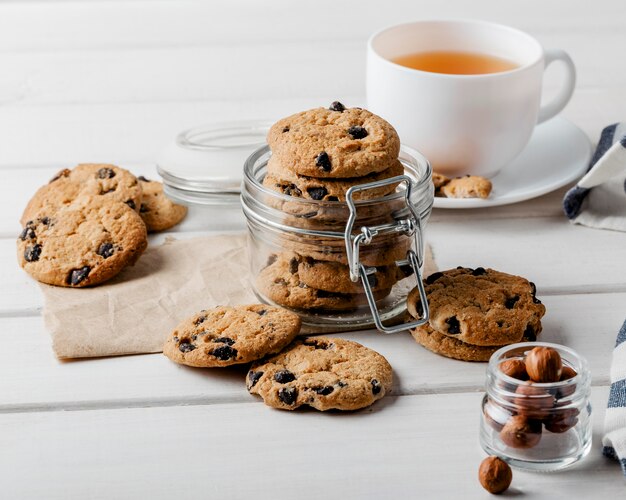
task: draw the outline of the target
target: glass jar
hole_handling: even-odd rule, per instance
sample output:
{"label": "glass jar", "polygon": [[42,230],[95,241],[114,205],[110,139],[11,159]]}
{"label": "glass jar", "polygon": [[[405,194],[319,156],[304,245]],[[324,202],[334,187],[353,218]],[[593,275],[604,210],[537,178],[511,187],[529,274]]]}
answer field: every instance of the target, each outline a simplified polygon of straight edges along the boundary
{"label": "glass jar", "polygon": [[[249,263],[255,292],[261,301],[286,307],[295,311],[302,317],[304,332],[320,332],[362,328],[374,325],[388,333],[398,330],[391,326],[402,319],[408,291],[416,286],[421,289],[421,269],[423,265],[424,230],[432,208],[434,196],[430,164],[420,153],[402,146],[399,158],[404,167],[404,176],[350,188],[346,195],[346,201],[320,201],[293,196],[269,189],[263,185],[271,152],[267,145],[255,151],[245,162],[241,200],[248,227]],[[370,200],[360,199],[360,192],[379,187],[381,182],[398,184],[393,193]]]}
{"label": "glass jar", "polygon": [[[497,455],[513,466],[534,471],[554,471],[570,466],[584,457],[590,450],[592,438],[591,406],[589,401],[591,377],[586,360],[569,348],[559,345],[540,342],[527,342],[507,346],[495,352],[491,357],[488,365],[486,379],[486,393],[482,401],[482,415],[480,429],[480,444],[489,455]],[[571,368],[577,373],[574,377],[554,383],[533,383],[516,379],[505,374],[500,368],[502,361],[516,359],[523,360],[528,352],[538,346],[548,347],[557,351],[561,357],[563,366]]]}

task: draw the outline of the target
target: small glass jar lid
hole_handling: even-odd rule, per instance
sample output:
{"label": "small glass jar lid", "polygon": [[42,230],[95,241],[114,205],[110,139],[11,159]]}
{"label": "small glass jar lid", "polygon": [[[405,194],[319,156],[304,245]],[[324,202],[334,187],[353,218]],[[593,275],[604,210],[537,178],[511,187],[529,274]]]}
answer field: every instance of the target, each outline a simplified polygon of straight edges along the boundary
{"label": "small glass jar lid", "polygon": [[250,154],[264,144],[271,122],[267,121],[234,121],[208,124],[183,131],[164,149],[157,159],[157,170],[163,181],[165,194],[175,201],[185,204],[216,205],[239,205],[244,162]]}

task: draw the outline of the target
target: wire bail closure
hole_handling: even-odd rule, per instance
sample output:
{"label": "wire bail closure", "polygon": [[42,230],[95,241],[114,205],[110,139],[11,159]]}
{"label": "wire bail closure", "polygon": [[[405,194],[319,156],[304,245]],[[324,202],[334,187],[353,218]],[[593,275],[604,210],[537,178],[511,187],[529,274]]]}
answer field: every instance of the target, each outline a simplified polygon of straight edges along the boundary
{"label": "wire bail closure", "polygon": [[[363,285],[368,303],[377,329],[387,334],[395,333],[419,326],[428,322],[430,314],[428,303],[422,279],[421,269],[424,263],[424,242],[421,217],[410,200],[412,185],[410,177],[403,175],[379,181],[353,186],[346,193],[346,202],[350,211],[344,234],[345,243],[351,281],[356,282],[360,279]],[[417,253],[411,249],[407,250],[406,259],[401,261],[396,261],[397,266],[410,266],[414,272],[423,309],[422,317],[414,321],[393,326],[387,326],[383,325],[369,280],[368,275],[375,273],[377,268],[364,266],[360,261],[359,253],[361,245],[370,245],[376,236],[395,233],[414,237]],[[362,226],[358,234],[353,235],[354,226],[357,216],[357,210],[354,200],[355,193],[388,185],[406,183],[404,201],[410,213],[409,218],[390,223],[373,226]]]}

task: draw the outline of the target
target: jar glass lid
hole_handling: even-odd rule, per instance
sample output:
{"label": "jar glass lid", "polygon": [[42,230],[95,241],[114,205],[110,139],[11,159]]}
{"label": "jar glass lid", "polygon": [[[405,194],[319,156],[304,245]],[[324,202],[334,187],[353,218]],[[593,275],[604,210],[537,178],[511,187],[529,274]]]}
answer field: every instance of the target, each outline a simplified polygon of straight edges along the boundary
{"label": "jar glass lid", "polygon": [[157,158],[157,170],[163,181],[165,194],[175,201],[185,204],[224,205],[239,204],[244,162],[253,151],[265,144],[267,132],[272,123],[268,121],[238,121],[234,122],[218,122],[189,129],[180,133]]}

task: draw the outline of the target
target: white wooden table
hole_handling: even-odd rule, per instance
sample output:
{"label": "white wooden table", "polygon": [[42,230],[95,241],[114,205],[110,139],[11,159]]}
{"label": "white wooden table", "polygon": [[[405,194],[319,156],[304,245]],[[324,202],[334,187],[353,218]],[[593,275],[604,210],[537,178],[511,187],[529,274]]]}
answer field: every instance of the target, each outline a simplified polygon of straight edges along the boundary
{"label": "white wooden table", "polygon": [[[574,97],[564,114],[596,141],[603,126],[626,118],[624,47],[626,43],[626,3],[620,0],[593,3],[585,0],[512,0],[359,2],[266,0],[265,1],[105,1],[0,3],[0,499],[133,498],[486,498],[475,477],[483,454],[478,443],[479,406],[485,366],[444,359],[425,351],[407,335],[387,336],[373,332],[345,334],[385,354],[396,371],[394,394],[365,411],[345,415],[273,411],[246,393],[241,370],[205,371],[176,366],[160,354],[59,363],[54,357],[41,318],[42,297],[36,284],[16,266],[15,249],[19,215],[30,195],[58,169],[83,161],[111,161],[153,177],[156,152],[180,129],[218,119],[274,118],[338,99],[350,105],[364,104],[365,39],[376,28],[403,21],[431,17],[475,17],[511,24],[535,34],[545,45],[567,49],[579,68],[579,83]],[[495,209],[433,212],[428,233],[439,268],[485,265],[533,279],[547,308],[542,339],[567,344],[587,356],[593,373],[594,443],[590,457],[566,472],[545,475],[516,472],[511,492],[530,498],[623,498],[626,485],[617,465],[600,454],[612,345],[626,313],[626,234],[571,226],[561,214],[562,190],[532,201]],[[197,218],[191,217],[176,231],[183,236],[201,228]],[[558,78],[556,69],[546,84],[551,89]]]}

